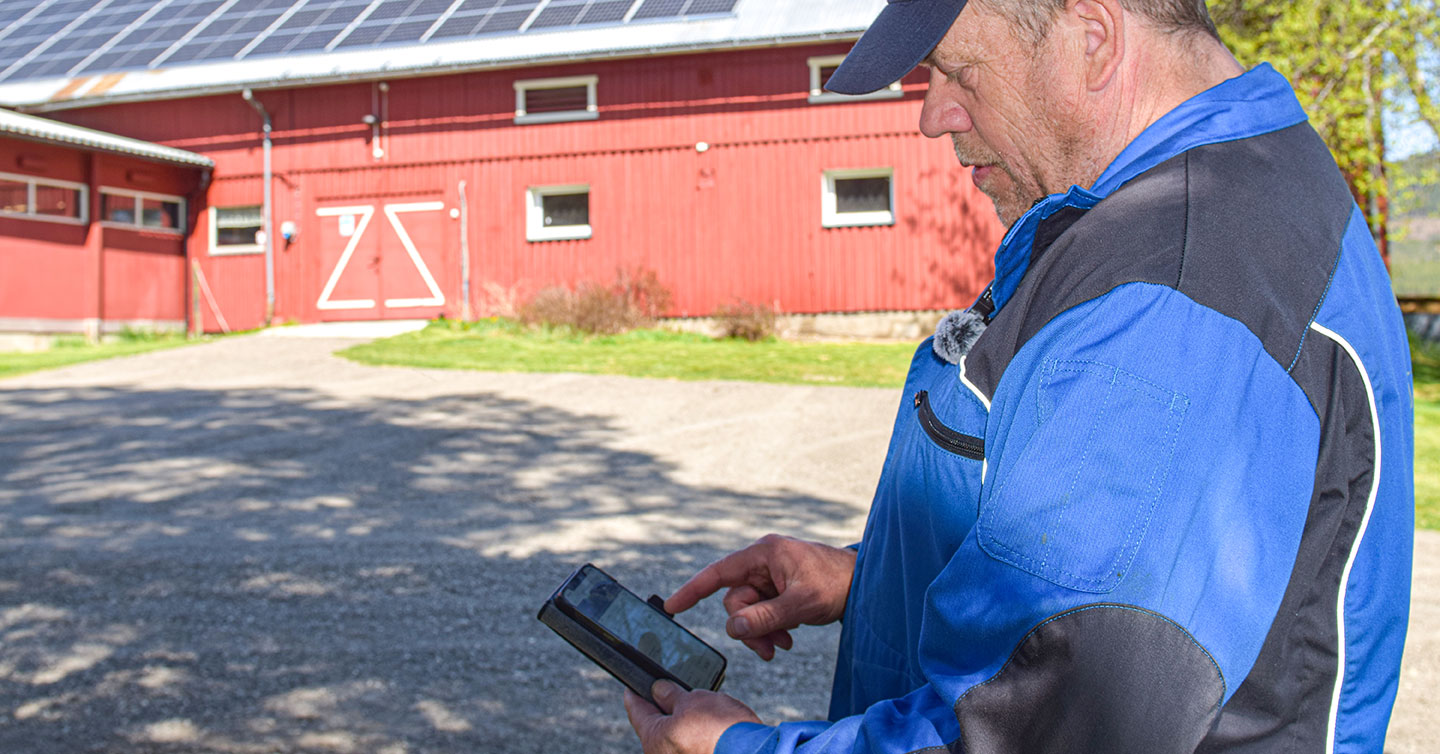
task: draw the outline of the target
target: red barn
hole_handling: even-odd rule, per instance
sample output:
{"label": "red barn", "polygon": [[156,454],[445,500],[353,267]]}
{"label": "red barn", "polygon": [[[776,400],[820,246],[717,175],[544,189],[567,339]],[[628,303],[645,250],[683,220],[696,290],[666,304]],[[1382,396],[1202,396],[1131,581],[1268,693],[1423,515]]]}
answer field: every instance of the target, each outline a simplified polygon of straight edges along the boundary
{"label": "red barn", "polygon": [[[674,291],[674,315],[705,315],[740,298],[794,313],[942,309],[965,305],[991,277],[990,254],[1003,230],[945,141],[929,141],[916,131],[923,74],[870,97],[825,94],[820,85],[882,4],[873,0],[287,0],[240,4],[230,0],[158,0],[114,10],[95,0],[90,18],[72,1],[28,49],[15,36],[38,16],[0,17],[0,104],[200,155],[215,163],[207,183],[189,193],[180,177],[151,193],[185,198],[184,246],[213,296],[202,307],[204,329],[216,329],[218,312],[233,327],[253,327],[269,319],[302,321],[460,316],[483,308],[487,291],[531,292],[545,285],[611,280],[619,269],[651,269]],[[188,285],[168,275],[168,307],[184,311]],[[0,250],[0,279],[17,275],[26,261]],[[0,224],[0,237],[25,236],[27,217]],[[102,203],[91,217],[111,225],[120,209]],[[0,171],[31,176],[6,153]],[[62,303],[73,295],[56,280],[53,298]],[[88,45],[65,44],[85,29]]]}

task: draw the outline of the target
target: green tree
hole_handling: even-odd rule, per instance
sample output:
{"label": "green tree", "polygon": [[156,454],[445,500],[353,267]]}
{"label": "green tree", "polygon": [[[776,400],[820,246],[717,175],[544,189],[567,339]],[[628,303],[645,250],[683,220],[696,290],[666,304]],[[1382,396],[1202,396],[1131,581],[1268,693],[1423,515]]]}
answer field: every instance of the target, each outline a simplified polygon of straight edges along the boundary
{"label": "green tree", "polygon": [[1315,128],[1330,147],[1358,202],[1366,212],[1373,233],[1384,250],[1387,233],[1388,202],[1393,190],[1385,156],[1383,113],[1410,98],[1428,127],[1440,134],[1440,109],[1437,105],[1435,55],[1440,34],[1440,0],[1212,0],[1210,10],[1224,39],[1243,65],[1268,61],[1290,79]]}

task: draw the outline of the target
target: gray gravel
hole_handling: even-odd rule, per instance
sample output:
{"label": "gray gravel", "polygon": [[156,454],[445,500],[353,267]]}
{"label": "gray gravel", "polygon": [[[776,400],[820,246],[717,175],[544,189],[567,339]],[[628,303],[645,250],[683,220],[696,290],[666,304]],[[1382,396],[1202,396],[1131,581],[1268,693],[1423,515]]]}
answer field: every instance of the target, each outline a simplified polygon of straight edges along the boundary
{"label": "gray gravel", "polygon": [[[772,530],[840,543],[858,539],[899,396],[892,390],[676,382],[567,375],[503,375],[357,366],[329,354],[352,341],[261,335],[0,380],[0,752],[286,752],[433,752],[634,751],[617,685],[533,619],[540,603],[576,564],[591,560],[643,594],[666,593],[701,565]],[[802,630],[795,650],[766,665],[723,637],[721,610],[711,601],[683,620],[732,658],[727,687],[771,721],[823,717],[837,631],[832,628]],[[1389,751],[1427,751],[1426,712],[1437,705],[1439,538],[1422,531],[1411,642]]]}

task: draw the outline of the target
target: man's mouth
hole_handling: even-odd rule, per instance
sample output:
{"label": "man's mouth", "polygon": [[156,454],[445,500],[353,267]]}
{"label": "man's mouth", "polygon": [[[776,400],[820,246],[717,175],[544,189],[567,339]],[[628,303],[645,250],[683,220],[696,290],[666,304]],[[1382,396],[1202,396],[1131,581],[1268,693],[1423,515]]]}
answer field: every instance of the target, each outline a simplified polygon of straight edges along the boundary
{"label": "man's mouth", "polygon": [[988,165],[976,165],[972,167],[972,181],[979,188],[983,181],[995,170],[994,166]]}

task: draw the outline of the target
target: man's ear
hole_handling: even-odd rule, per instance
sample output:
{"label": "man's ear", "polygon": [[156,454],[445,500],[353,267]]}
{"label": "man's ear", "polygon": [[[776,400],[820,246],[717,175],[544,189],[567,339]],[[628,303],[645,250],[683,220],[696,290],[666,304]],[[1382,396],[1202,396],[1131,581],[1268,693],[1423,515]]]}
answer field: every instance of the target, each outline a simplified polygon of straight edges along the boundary
{"label": "man's ear", "polygon": [[1068,0],[1066,7],[1067,14],[1083,36],[1085,63],[1084,71],[1087,88],[1091,91],[1103,90],[1111,81],[1125,54],[1125,13],[1119,0]]}

